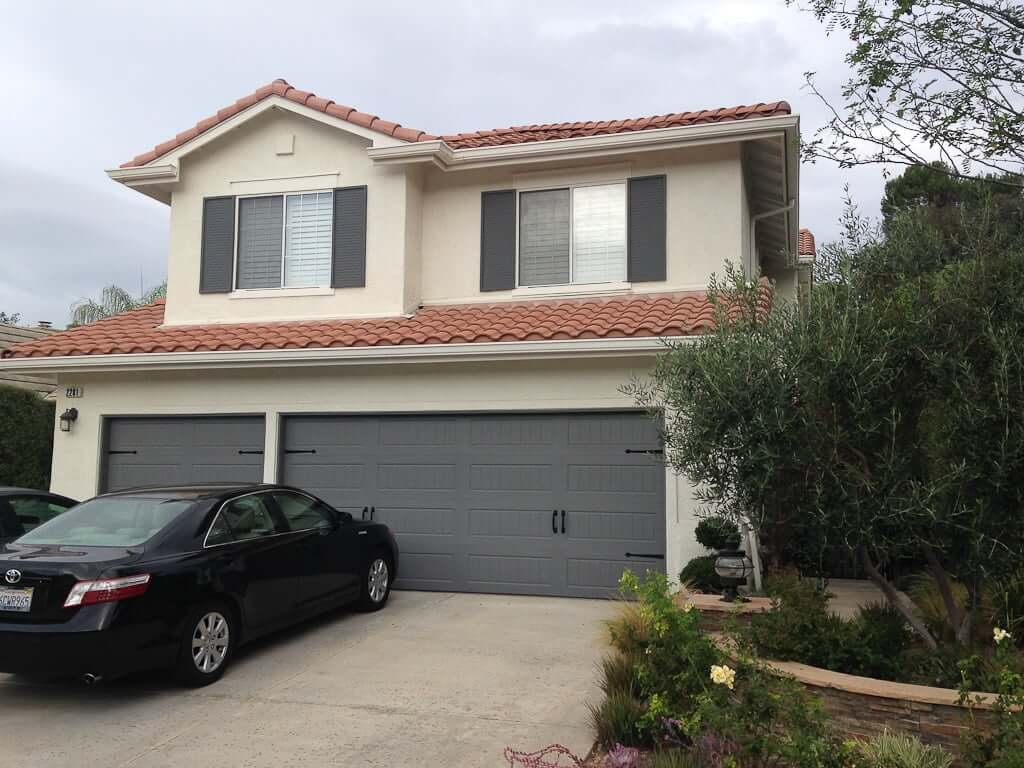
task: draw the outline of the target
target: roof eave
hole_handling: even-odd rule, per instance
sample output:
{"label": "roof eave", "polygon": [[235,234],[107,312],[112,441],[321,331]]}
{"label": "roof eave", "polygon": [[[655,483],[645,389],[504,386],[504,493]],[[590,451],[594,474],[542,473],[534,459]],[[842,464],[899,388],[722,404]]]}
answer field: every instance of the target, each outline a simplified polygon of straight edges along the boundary
{"label": "roof eave", "polygon": [[385,346],[266,350],[207,351],[10,358],[0,359],[0,371],[51,371],[59,373],[85,373],[89,372],[256,368],[265,367],[315,367],[329,365],[347,365],[433,363],[447,361],[476,361],[483,362],[503,360],[622,357],[650,357],[664,350],[667,341],[688,341],[698,337],[692,336],[626,337],[588,339],[428,344]]}
{"label": "roof eave", "polygon": [[719,123],[710,123],[561,139],[556,139],[490,147],[453,149],[441,140],[416,142],[400,146],[371,147],[366,151],[374,163],[381,165],[398,165],[430,163],[444,170],[460,170],[516,163],[558,161],[582,157],[603,156],[754,139],[782,133],[795,135],[799,122],[798,115],[781,115],[771,117],[742,119]]}

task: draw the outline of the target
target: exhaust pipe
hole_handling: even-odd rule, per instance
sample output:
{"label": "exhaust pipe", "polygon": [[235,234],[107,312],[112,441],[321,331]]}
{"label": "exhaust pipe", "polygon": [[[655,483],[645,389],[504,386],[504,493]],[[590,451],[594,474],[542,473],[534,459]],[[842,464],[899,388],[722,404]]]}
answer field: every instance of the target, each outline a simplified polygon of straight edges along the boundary
{"label": "exhaust pipe", "polygon": [[91,673],[87,673],[82,676],[82,680],[87,686],[91,686],[99,683],[103,680],[102,676]]}

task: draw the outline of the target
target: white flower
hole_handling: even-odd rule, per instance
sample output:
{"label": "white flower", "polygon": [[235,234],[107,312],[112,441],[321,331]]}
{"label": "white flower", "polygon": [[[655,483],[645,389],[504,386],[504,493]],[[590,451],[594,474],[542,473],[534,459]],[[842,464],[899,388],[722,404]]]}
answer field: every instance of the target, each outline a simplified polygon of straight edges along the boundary
{"label": "white flower", "polygon": [[995,627],[993,630],[993,635],[994,641],[998,644],[1012,637],[1011,633],[999,627]]}
{"label": "white flower", "polygon": [[689,613],[694,610],[695,606],[692,602],[688,601],[683,605],[682,609],[684,613]]}
{"label": "white flower", "polygon": [[735,671],[727,666],[712,665],[710,673],[710,678],[715,684],[724,685],[732,691],[734,687],[735,677]]}

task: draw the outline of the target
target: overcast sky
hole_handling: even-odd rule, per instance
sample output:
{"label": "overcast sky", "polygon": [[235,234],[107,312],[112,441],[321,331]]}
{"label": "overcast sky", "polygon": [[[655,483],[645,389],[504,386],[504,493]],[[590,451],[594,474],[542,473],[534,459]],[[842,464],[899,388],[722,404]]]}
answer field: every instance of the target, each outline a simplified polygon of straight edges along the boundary
{"label": "overcast sky", "polygon": [[[610,119],[786,99],[800,115],[802,132],[810,133],[823,122],[823,107],[802,88],[804,71],[815,70],[824,89],[835,94],[848,72],[842,58],[850,42],[841,35],[827,38],[814,18],[778,0],[690,0],[622,3],[603,0],[421,3],[349,2],[342,0],[272,2],[56,2],[6,3],[0,30],[0,70],[3,74],[4,105],[0,110],[0,311],[21,313],[24,322],[67,323],[69,304],[113,282],[136,291],[163,281],[166,271],[168,208],[107,179],[103,172],[172,136],[274,78],[402,124],[435,133],[564,120]],[[848,182],[858,205],[875,215],[884,184],[879,169],[842,170],[821,162],[801,168],[801,225],[811,228],[821,241],[836,237],[843,183]]]}

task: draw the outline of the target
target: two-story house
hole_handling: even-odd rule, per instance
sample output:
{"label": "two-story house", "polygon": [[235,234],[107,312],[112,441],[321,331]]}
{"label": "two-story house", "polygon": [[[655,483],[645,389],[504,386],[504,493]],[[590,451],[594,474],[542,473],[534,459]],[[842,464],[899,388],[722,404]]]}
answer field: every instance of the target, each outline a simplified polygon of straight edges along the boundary
{"label": "two-story house", "polygon": [[282,482],[299,486],[356,515],[384,521],[396,531],[402,551],[401,588],[589,596],[609,594],[626,566],[664,568],[671,575],[696,551],[693,489],[660,462],[658,429],[620,389],[649,369],[665,337],[689,337],[707,328],[711,318],[704,288],[728,260],[771,278],[778,298],[795,299],[802,259],[798,226],[798,118],[785,102],[623,120],[535,125],[435,137],[291,87],[279,79],[107,174],[114,180],[171,206],[167,301],[14,347],[2,367],[59,376],[58,414],[66,417],[54,436],[53,490],[75,497],[146,484],[224,480]]}

